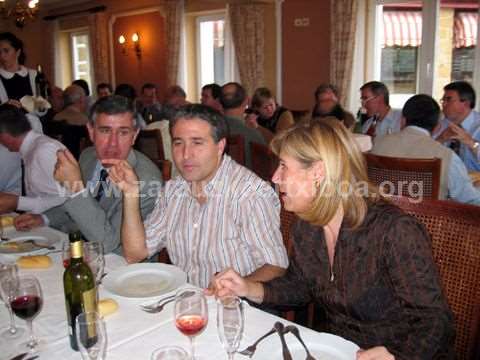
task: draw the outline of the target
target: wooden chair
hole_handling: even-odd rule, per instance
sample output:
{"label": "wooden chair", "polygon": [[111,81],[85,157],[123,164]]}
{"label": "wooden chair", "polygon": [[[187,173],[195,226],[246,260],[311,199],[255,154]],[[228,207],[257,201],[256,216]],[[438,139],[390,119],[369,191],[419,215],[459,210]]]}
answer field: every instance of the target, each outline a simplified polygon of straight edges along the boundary
{"label": "wooden chair", "polygon": [[233,159],[238,163],[245,166],[245,138],[241,135],[232,135],[227,137],[227,142],[226,153]]}
{"label": "wooden chair", "polygon": [[[391,195],[408,196],[409,189],[413,182],[422,188],[423,192],[423,198],[430,199],[439,199],[441,168],[441,159],[411,159],[381,156],[367,153],[365,155],[367,166],[369,180],[376,184],[387,194]],[[411,187],[410,191],[418,191],[419,187]]]}
{"label": "wooden chair", "polygon": [[161,132],[159,129],[153,129],[149,130],[141,130],[138,135],[134,146],[137,150],[141,152],[153,161],[160,160],[164,160],[165,158],[163,147],[163,144]]}
{"label": "wooden chair", "polygon": [[406,212],[414,216],[424,224],[431,236],[433,255],[439,271],[445,293],[456,320],[456,340],[455,347],[458,359],[480,359],[480,207],[462,204],[451,201],[431,200],[426,200],[417,203],[405,197],[394,197],[392,201]]}
{"label": "wooden chair", "polygon": [[278,158],[270,149],[270,148],[264,145],[252,142],[250,145],[251,149],[252,166],[252,170],[261,178],[266,181],[271,182],[272,177],[278,165]]}
{"label": "wooden chair", "polygon": [[167,181],[171,179],[172,168],[172,164],[169,160],[165,159],[155,159],[153,161],[161,171],[163,181]]}

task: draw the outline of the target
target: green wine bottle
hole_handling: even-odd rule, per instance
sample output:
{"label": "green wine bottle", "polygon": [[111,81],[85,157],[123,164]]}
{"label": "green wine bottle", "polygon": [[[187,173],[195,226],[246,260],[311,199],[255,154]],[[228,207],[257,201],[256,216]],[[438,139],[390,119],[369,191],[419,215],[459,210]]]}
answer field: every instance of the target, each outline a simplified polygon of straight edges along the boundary
{"label": "green wine bottle", "polygon": [[[71,255],[70,263],[65,270],[63,278],[66,308],[69,331],[70,343],[73,350],[78,351],[79,349],[76,336],[75,322],[77,315],[83,312],[92,312],[97,311],[97,296],[94,276],[90,268],[83,260],[83,243],[80,232],[74,232],[69,235]],[[87,341],[94,339],[96,335],[93,328],[87,331],[88,337]]]}

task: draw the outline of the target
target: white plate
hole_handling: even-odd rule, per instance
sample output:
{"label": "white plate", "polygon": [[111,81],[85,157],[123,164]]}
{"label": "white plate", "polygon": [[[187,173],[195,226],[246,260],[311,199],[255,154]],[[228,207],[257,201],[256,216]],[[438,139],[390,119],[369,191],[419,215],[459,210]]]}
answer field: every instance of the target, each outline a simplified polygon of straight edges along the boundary
{"label": "white plate", "polygon": [[103,280],[103,285],[107,290],[113,294],[129,298],[146,298],[155,297],[175,290],[186,282],[186,273],[176,266],[158,263],[139,263],[120,268],[109,273]]}
{"label": "white plate", "polygon": [[5,234],[10,240],[0,243],[0,254],[21,254],[43,250],[47,250],[44,248],[38,247],[33,244],[24,242],[28,240],[32,240],[36,243],[40,245],[49,246],[55,245],[59,240],[60,242],[60,238],[57,234],[50,232],[46,232],[40,229],[28,232],[20,232],[16,231],[8,232]]}
{"label": "white plate", "polygon": [[[356,344],[336,335],[324,333],[317,333],[313,335],[305,336],[301,330],[302,338],[313,357],[317,360],[351,360],[356,359],[356,354],[359,348]],[[279,337],[274,335],[273,340],[273,344],[271,339],[268,345],[266,344],[262,347],[260,344],[253,358],[254,360],[258,354],[258,358],[267,358],[266,355],[269,354],[268,358],[275,359],[281,359],[283,355]],[[291,334],[286,334],[285,338],[293,360],[305,360],[306,356],[306,352],[300,342]]]}

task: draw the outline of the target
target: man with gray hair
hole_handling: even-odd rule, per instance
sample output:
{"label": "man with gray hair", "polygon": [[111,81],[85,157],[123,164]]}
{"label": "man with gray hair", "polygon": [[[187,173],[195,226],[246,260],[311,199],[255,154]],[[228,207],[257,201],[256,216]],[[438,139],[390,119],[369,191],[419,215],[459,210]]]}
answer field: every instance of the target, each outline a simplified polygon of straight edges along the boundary
{"label": "man with gray hair", "polygon": [[87,98],[84,89],[77,85],[71,85],[64,90],[63,97],[64,107],[62,111],[55,115],[53,121],[62,122],[62,142],[70,151],[77,160],[80,153],[80,144],[82,140],[88,138],[87,130],[85,126],[88,122],[88,117],[86,113],[87,109]]}
{"label": "man with gray hair", "polygon": [[19,216],[15,223],[17,228],[25,229],[46,224],[66,232],[79,229],[87,240],[103,242],[105,252],[121,253],[120,232],[122,217],[123,195],[113,187],[108,178],[109,166],[103,161],[112,159],[125,160],[138,173],[139,187],[140,216],[144,219],[153,209],[156,197],[162,184],[160,171],[146,156],[132,149],[139,130],[134,117],[134,110],[132,104],[124,97],[115,95],[102,98],[95,103],[92,109],[92,115],[87,127],[90,138],[94,145],[81,153],[79,164],[68,150],[58,152],[58,158],[55,168],[54,178],[64,186],[70,196],[64,204],[45,213],[43,217],[26,214]]}

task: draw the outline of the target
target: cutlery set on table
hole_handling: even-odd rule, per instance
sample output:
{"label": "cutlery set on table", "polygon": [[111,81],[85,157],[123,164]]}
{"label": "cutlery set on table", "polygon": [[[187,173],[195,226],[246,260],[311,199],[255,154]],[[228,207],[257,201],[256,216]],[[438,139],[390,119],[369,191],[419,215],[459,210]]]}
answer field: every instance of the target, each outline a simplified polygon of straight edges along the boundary
{"label": "cutlery set on table", "polygon": [[299,329],[293,325],[284,326],[282,322],[276,322],[273,328],[254,342],[254,343],[243,350],[237,352],[240,354],[251,358],[254,354],[259,343],[271,335],[275,333],[279,335],[281,341],[282,347],[283,360],[292,360],[292,356],[289,350],[285,340],[285,334],[290,333],[294,335],[302,345],[305,350],[306,354],[306,360],[317,360],[311,354],[301,337]]}

